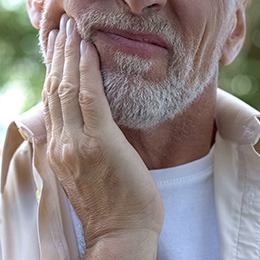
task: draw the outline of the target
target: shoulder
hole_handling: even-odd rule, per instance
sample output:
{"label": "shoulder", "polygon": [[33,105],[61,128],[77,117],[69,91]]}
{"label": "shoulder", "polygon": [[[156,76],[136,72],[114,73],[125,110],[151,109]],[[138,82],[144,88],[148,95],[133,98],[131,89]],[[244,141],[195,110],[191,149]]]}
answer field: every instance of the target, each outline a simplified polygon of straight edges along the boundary
{"label": "shoulder", "polygon": [[3,192],[4,187],[6,183],[9,172],[13,172],[29,170],[28,167],[31,167],[32,163],[32,147],[38,144],[46,142],[46,133],[44,121],[43,116],[43,107],[41,103],[28,111],[22,115],[16,120],[12,122],[8,128],[5,141],[4,147],[2,153],[1,183],[1,192]]}
{"label": "shoulder", "polygon": [[250,106],[239,99],[226,92],[222,90],[218,89],[217,98],[216,114],[215,117],[216,122],[218,131],[221,137],[225,139],[229,140],[241,145],[252,145],[259,149],[260,129],[260,112]]}

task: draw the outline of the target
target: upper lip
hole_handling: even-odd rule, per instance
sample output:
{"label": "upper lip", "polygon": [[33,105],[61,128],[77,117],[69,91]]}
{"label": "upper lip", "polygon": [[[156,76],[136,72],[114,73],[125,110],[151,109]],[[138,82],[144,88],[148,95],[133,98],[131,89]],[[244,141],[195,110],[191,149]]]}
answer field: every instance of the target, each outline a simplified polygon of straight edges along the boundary
{"label": "upper lip", "polygon": [[116,35],[136,41],[143,42],[151,44],[156,45],[162,48],[168,49],[169,47],[166,41],[161,37],[155,34],[146,32],[135,32],[131,31],[123,30],[112,28],[100,28],[97,30],[106,33],[108,33]]}

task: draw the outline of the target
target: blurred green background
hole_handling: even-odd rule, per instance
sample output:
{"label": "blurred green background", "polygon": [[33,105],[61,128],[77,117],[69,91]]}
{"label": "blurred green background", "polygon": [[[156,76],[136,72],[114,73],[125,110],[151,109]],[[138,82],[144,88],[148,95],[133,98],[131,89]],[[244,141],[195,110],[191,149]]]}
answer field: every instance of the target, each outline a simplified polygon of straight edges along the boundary
{"label": "blurred green background", "polygon": [[[41,57],[38,46],[37,31],[32,28],[26,13],[25,0],[0,0],[0,56],[1,60],[0,65],[0,109],[1,113],[0,120],[0,144],[3,137],[3,133],[8,122],[19,113],[26,110],[40,101],[45,69],[41,61]],[[260,0],[254,0],[249,3],[247,19],[248,21],[248,30],[247,39],[242,52],[233,64],[226,67],[221,67],[219,82],[220,87],[244,100],[255,108],[260,109]]]}

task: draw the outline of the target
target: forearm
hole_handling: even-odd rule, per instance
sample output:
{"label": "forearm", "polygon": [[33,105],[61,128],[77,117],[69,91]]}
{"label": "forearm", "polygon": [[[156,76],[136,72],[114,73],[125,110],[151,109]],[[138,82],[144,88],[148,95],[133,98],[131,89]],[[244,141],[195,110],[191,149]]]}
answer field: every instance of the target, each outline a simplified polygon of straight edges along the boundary
{"label": "forearm", "polygon": [[86,253],[85,260],[104,260],[102,259],[111,260],[123,259],[126,260],[134,260],[138,259],[147,260],[152,260],[156,259],[157,253],[158,240],[159,236],[156,232],[148,230],[140,230],[136,231],[127,231],[126,233],[118,234],[113,234],[105,237],[97,241],[94,245],[87,249]]}

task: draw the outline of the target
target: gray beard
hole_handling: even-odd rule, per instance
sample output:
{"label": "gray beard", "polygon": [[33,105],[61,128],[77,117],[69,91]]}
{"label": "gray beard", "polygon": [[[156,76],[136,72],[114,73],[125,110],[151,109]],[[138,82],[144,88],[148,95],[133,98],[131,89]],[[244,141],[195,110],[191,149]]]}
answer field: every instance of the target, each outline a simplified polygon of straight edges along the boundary
{"label": "gray beard", "polygon": [[193,50],[185,49],[181,35],[176,33],[178,30],[159,18],[150,16],[145,18],[138,18],[130,14],[103,14],[96,12],[89,12],[81,17],[77,22],[79,32],[82,38],[88,41],[92,41],[92,34],[93,28],[100,26],[115,27],[120,29],[140,31],[144,30],[158,34],[171,43],[170,58],[168,62],[168,73],[163,79],[157,82],[150,80],[147,76],[154,63],[136,56],[132,56],[118,52],[113,57],[117,65],[117,69],[112,71],[110,68],[104,67],[101,63],[101,71],[103,78],[104,90],[111,109],[112,115],[116,123],[120,126],[131,129],[142,130],[150,129],[160,124],[173,119],[185,111],[202,93],[205,88],[212,80],[216,73],[216,68],[219,59],[218,50],[214,51],[212,58],[204,68],[203,73],[197,71],[193,72],[194,63]]}
{"label": "gray beard", "polygon": [[183,70],[176,72],[172,67],[167,79],[157,82],[153,82],[149,81],[143,77],[149,67],[149,63],[147,64],[143,61],[133,58],[133,64],[131,64],[130,57],[122,58],[126,55],[124,53],[119,60],[115,57],[118,67],[118,73],[111,72],[101,67],[105,92],[107,98],[109,103],[114,120],[120,126],[131,129],[147,130],[167,121],[172,120],[177,116],[184,112],[203,91],[213,77],[213,68],[207,75],[203,82],[199,77],[193,79],[192,86],[190,83],[189,77],[191,70],[192,60],[186,59],[186,65]]}
{"label": "gray beard", "polygon": [[[149,16],[142,18],[136,17],[130,14],[121,13],[115,13],[107,14],[94,11],[85,14],[76,20],[77,26],[82,39],[88,41],[92,41],[92,34],[98,26],[115,27],[119,29],[133,30],[139,32],[143,30],[157,34],[164,38],[172,47],[170,51],[167,74],[161,80],[156,82],[148,78],[149,72],[152,68],[153,64],[152,60],[149,61],[136,56],[132,56],[118,52],[113,57],[118,67],[113,70],[101,64],[101,72],[103,77],[104,91],[110,106],[112,115],[116,123],[120,126],[131,129],[142,130],[150,129],[169,120],[173,120],[176,116],[180,115],[198,98],[213,79],[217,72],[218,61],[220,56],[220,47],[217,45],[212,52],[212,58],[203,64],[203,68],[198,71],[194,71],[194,59],[195,51],[184,47],[183,40],[180,34],[177,34],[178,28],[174,28],[158,17]],[[41,28],[44,28],[44,24],[48,22],[43,19]]]}

